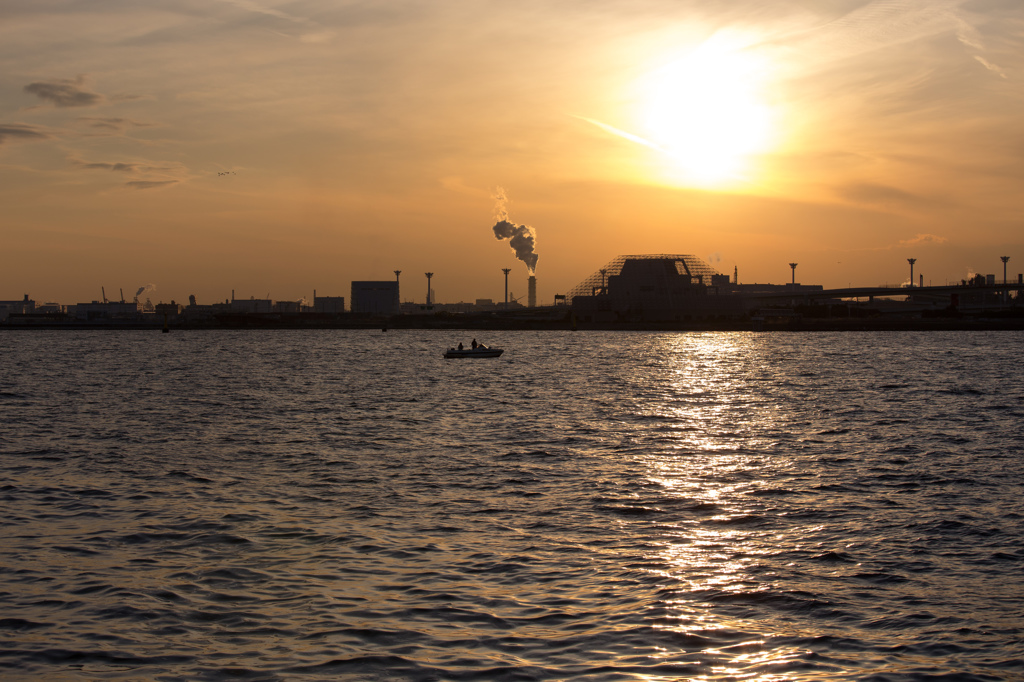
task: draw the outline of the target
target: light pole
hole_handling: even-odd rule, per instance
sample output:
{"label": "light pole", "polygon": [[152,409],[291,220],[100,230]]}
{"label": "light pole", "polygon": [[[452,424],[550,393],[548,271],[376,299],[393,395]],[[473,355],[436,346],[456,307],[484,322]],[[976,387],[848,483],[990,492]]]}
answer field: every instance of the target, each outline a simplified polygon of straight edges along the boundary
{"label": "light pole", "polygon": [[504,304],[504,308],[507,309],[508,305],[508,276],[511,270],[510,268],[502,268],[502,272],[504,273],[504,283],[505,287]]}
{"label": "light pole", "polygon": [[910,265],[910,288],[913,288],[913,267],[916,262],[917,258],[908,258],[907,261]]}
{"label": "light pole", "polygon": [[426,305],[429,307],[431,304],[431,279],[434,273],[428,271],[425,275],[427,279],[427,290]]}
{"label": "light pole", "polygon": [[[1000,258],[1003,264],[1004,268],[1004,277],[1003,281],[1004,287],[1007,283],[1007,263],[1009,259],[1009,256],[1001,256]],[[1008,301],[1008,290],[1004,288],[1003,297],[1004,303]]]}
{"label": "light pole", "polygon": [[790,268],[791,266],[792,272],[792,283],[795,287],[795,271],[798,264],[799,263],[792,262],[794,263],[789,263]]}
{"label": "light pole", "polygon": [[393,270],[396,277],[396,296],[395,300],[396,312],[400,313],[401,306],[399,277],[401,273],[401,270]]}

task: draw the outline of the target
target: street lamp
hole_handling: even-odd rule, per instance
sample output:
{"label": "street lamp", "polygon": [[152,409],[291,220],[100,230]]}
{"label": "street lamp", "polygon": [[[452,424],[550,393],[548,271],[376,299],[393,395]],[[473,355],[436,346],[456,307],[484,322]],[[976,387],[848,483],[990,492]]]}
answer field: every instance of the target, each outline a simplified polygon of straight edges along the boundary
{"label": "street lamp", "polygon": [[399,277],[401,273],[401,270],[393,270],[396,277],[396,298],[395,296],[396,311],[400,313],[401,306],[400,291]]}
{"label": "street lamp", "polygon": [[504,308],[507,309],[508,307],[508,276],[511,270],[510,268],[502,268],[502,272],[504,273],[505,289],[504,304]]}
{"label": "street lamp", "polygon": [[[1004,268],[1004,277],[1003,281],[1004,287],[1007,283],[1007,263],[1009,259],[1009,256],[1001,256],[1000,258],[1003,264]],[[1004,303],[1008,300],[1008,290],[1004,288],[1003,295]]]}

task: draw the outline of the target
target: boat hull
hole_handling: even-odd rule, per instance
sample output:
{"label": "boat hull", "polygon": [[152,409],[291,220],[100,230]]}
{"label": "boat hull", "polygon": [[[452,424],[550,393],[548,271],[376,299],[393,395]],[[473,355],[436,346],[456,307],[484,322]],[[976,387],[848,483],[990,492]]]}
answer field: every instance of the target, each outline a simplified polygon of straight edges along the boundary
{"label": "boat hull", "polygon": [[445,352],[443,357],[447,359],[468,358],[493,358],[500,357],[504,349],[491,348],[481,349],[458,349],[450,348]]}

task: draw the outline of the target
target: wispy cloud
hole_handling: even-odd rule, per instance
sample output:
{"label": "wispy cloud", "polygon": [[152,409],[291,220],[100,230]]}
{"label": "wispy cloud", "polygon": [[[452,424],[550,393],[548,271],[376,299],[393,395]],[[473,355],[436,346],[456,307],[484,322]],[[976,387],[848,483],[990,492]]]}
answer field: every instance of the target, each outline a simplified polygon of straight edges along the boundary
{"label": "wispy cloud", "polygon": [[948,239],[939,235],[920,233],[913,238],[908,240],[902,240],[899,242],[900,246],[931,245],[943,244],[949,241]]}
{"label": "wispy cloud", "polygon": [[93,117],[79,117],[77,120],[91,128],[97,129],[103,131],[122,132],[129,128],[137,128],[152,127],[156,124],[140,122],[125,118],[109,117],[111,118]]}
{"label": "wispy cloud", "polygon": [[958,7],[962,0],[931,0],[925,3],[918,0],[873,0],[855,7],[845,14],[813,31],[818,40],[827,41],[832,53],[861,54],[865,51],[910,43],[928,37],[955,30],[960,40],[974,48],[978,48],[977,31],[959,14]]}
{"label": "wispy cloud", "polygon": [[995,73],[1004,79],[1008,78],[1006,74],[1000,66],[990,62],[980,55],[975,55],[975,59],[987,69]]}
{"label": "wispy cloud", "polygon": [[178,183],[178,180],[150,181],[141,180],[139,181],[130,181],[125,183],[126,186],[132,189],[142,190],[164,188]]}
{"label": "wispy cloud", "polygon": [[667,153],[665,149],[658,145],[644,138],[591,118],[577,115],[572,115],[578,119],[587,122],[610,134],[659,151]]}
{"label": "wispy cloud", "polygon": [[190,177],[186,167],[176,163],[161,163],[144,160],[122,161],[88,161],[72,156],[68,159],[74,166],[87,171],[102,171],[121,174],[128,174],[130,179],[122,184],[126,187],[132,189],[157,189],[181,183]]}
{"label": "wispy cloud", "polygon": [[977,28],[958,14],[950,12],[950,17],[956,28],[957,37],[960,42],[974,52],[974,58],[987,69],[1003,78],[1007,78],[1005,71],[999,66],[977,52],[986,52],[986,47]]}
{"label": "wispy cloud", "polygon": [[74,80],[64,79],[58,79],[50,81],[40,81],[31,83],[25,86],[24,90],[61,108],[93,106],[102,102],[104,98],[100,94],[90,91],[83,87],[85,82],[85,77],[81,75]]}
{"label": "wispy cloud", "polygon": [[275,18],[310,30],[299,35],[300,42],[312,44],[330,42],[336,35],[333,30],[322,27],[308,18],[287,13],[271,7],[267,7],[251,0],[220,0],[224,3],[245,11],[255,14]]}
{"label": "wispy cloud", "polygon": [[86,161],[72,155],[69,160],[76,166],[84,169],[95,170],[108,170],[118,172],[165,173],[175,175],[184,174],[184,168],[179,164],[173,163],[155,163],[150,161],[112,162],[98,162]]}
{"label": "wispy cloud", "polygon": [[99,162],[95,163],[87,163],[81,164],[81,168],[89,169],[108,170],[116,172],[138,172],[140,168],[139,164],[125,163],[108,163]]}
{"label": "wispy cloud", "polygon": [[0,124],[0,145],[11,139],[38,140],[48,139],[52,136],[39,127],[25,124]]}
{"label": "wispy cloud", "polygon": [[909,204],[916,204],[920,202],[921,198],[911,193],[892,186],[868,183],[856,183],[837,188],[839,193],[844,199],[857,203],[876,205]]}
{"label": "wispy cloud", "polygon": [[246,11],[254,13],[273,17],[296,23],[304,23],[304,20],[273,8],[266,7],[255,2],[247,0],[221,0],[225,3]]}

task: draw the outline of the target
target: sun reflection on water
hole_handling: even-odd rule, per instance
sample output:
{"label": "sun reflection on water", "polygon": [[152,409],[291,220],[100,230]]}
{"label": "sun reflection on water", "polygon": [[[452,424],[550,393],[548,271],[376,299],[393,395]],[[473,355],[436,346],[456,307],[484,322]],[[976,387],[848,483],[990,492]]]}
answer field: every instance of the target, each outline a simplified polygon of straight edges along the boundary
{"label": "sun reflection on water", "polygon": [[[805,655],[798,647],[769,645],[769,638],[786,627],[780,623],[774,633],[762,617],[752,618],[751,605],[778,590],[763,569],[768,556],[777,550],[779,539],[768,527],[770,506],[758,501],[760,492],[780,486],[778,473],[792,466],[785,454],[773,452],[773,431],[786,421],[785,409],[766,388],[776,378],[765,368],[768,349],[763,336],[732,334],[659,336],[660,371],[647,373],[636,408],[643,418],[659,423],[656,446],[646,452],[642,462],[650,484],[662,495],[663,507],[681,510],[674,522],[661,524],[652,558],[659,575],[671,585],[661,604],[666,614],[657,627],[709,642],[700,655],[729,665],[712,665],[704,679],[784,680],[770,669]],[[670,659],[676,654],[667,650],[656,657]]]}

